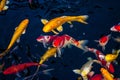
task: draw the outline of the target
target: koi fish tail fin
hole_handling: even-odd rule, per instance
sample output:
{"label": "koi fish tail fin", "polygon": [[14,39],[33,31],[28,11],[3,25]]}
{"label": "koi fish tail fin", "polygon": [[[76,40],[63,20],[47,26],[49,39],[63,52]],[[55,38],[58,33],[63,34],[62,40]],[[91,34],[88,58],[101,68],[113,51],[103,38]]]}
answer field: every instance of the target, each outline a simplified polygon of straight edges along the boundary
{"label": "koi fish tail fin", "polygon": [[88,24],[86,21],[88,17],[88,15],[82,15],[84,16],[79,16],[77,17],[77,21],[84,24]]}
{"label": "koi fish tail fin", "polygon": [[[40,71],[36,73],[36,75],[39,74],[44,74],[50,76],[51,76],[50,70],[51,71],[55,69],[45,69],[47,70]],[[32,75],[25,77],[24,80],[27,80],[33,76],[34,75]]]}
{"label": "koi fish tail fin", "polygon": [[76,74],[77,74],[81,75],[81,71],[79,69],[75,69],[72,71]]}
{"label": "koi fish tail fin", "polygon": [[81,40],[77,42],[80,44],[78,45],[76,45],[76,46],[84,51],[84,53],[88,51],[86,44],[88,43],[88,40]]}
{"label": "koi fish tail fin", "polygon": [[55,69],[46,69],[48,70],[43,70],[42,72],[43,74],[51,76],[50,70],[51,71]]}
{"label": "koi fish tail fin", "polygon": [[34,74],[33,74],[31,79],[29,80],[33,80],[35,76],[38,72],[40,67],[40,65],[38,65],[37,69]]}

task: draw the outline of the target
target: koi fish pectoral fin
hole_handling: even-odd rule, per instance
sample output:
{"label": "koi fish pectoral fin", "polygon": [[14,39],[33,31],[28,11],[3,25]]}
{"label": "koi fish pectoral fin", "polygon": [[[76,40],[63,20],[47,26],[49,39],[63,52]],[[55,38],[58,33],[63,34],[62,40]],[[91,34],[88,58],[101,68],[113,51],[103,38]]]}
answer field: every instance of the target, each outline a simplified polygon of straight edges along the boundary
{"label": "koi fish pectoral fin", "polygon": [[57,27],[57,30],[60,32],[64,31],[63,30],[63,28],[64,27],[61,26]]}
{"label": "koi fish pectoral fin", "polygon": [[54,30],[51,31],[55,34],[60,34]]}
{"label": "koi fish pectoral fin", "polygon": [[3,10],[7,10],[9,7],[8,6],[4,6]]}
{"label": "koi fish pectoral fin", "polygon": [[80,74],[79,75],[81,74],[79,69],[75,69],[72,71],[76,74]]}
{"label": "koi fish pectoral fin", "polygon": [[48,23],[48,20],[46,19],[41,19],[41,21],[44,25]]}

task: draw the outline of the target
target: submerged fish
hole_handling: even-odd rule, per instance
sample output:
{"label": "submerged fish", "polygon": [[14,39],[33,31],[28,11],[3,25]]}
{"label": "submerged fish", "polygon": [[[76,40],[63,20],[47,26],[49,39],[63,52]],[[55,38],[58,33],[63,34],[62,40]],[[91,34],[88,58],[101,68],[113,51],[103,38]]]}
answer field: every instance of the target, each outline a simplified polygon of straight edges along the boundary
{"label": "submerged fish", "polygon": [[34,66],[39,66],[37,65],[42,66],[47,66],[45,65],[41,65],[37,63],[31,62],[27,63],[26,63],[10,66],[12,67],[9,67],[3,71],[3,73],[4,75],[15,74],[29,67]]}
{"label": "submerged fish", "polygon": [[9,3],[9,1],[7,0],[1,0],[0,3],[0,12],[4,10],[7,10],[9,7],[5,5]]}
{"label": "submerged fish", "polygon": [[84,21],[89,17],[86,15],[82,15],[84,16],[63,16],[55,18],[49,21],[45,19],[41,19],[41,21],[44,25],[43,30],[43,32],[47,33],[52,31],[54,34],[58,34],[59,33],[54,30],[56,29],[60,32],[64,31],[63,30],[63,29],[62,25],[67,22],[71,24],[72,24],[71,21],[77,21],[81,23],[87,24],[88,23]]}
{"label": "submerged fish", "polygon": [[27,28],[29,21],[29,19],[24,19],[18,26],[17,28],[16,26],[16,29],[9,44],[6,50],[0,54],[0,57],[2,57],[6,55],[10,50],[11,48],[14,44],[20,37],[21,35],[25,33],[25,29]]}
{"label": "submerged fish", "polygon": [[73,72],[82,76],[84,80],[88,80],[88,77],[87,76],[90,72],[92,68],[92,64],[95,62],[100,64],[101,63],[97,60],[90,60],[82,66],[81,69],[74,69]]}

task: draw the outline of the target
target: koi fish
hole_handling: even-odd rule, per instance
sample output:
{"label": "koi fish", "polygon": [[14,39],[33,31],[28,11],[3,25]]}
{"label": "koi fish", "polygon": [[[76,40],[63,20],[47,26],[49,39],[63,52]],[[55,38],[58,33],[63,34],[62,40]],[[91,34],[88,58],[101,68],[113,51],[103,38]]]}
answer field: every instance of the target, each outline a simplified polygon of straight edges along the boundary
{"label": "koi fish", "polygon": [[4,10],[7,10],[9,7],[5,5],[9,3],[9,1],[7,0],[1,0],[0,3],[0,12]]}
{"label": "koi fish", "polygon": [[105,47],[109,40],[110,40],[111,34],[109,34],[109,35],[101,37],[99,40],[95,40],[95,42],[99,42],[99,46],[101,46],[103,51],[104,49],[105,51]]}
{"label": "koi fish", "polygon": [[120,52],[120,49],[115,51],[111,54],[106,54],[105,59],[107,62],[111,62],[115,61],[118,56]]}
{"label": "koi fish", "polygon": [[29,21],[29,19],[24,19],[18,26],[15,30],[15,31],[9,44],[6,50],[0,54],[0,57],[2,57],[6,55],[10,50],[11,48],[14,44],[19,38],[21,35],[25,33],[25,29],[27,28]]}
{"label": "koi fish", "polygon": [[[51,57],[54,56],[56,56],[57,48],[51,47],[51,48],[47,50],[41,58],[39,62],[39,64],[43,64],[43,63]],[[32,80],[39,70],[40,66],[41,65],[38,65],[37,69],[33,76],[31,80]]]}
{"label": "koi fish", "polygon": [[88,18],[88,15],[84,15],[82,16],[61,16],[53,19],[49,21],[45,19],[41,19],[41,21],[44,25],[43,30],[42,28],[43,32],[47,33],[52,31],[54,34],[58,34],[59,33],[54,30],[56,29],[60,32],[64,31],[63,30],[63,29],[62,25],[67,22],[71,24],[72,24],[71,21],[77,21],[84,24],[86,24],[88,23],[84,21]]}
{"label": "koi fish", "polygon": [[88,80],[102,80],[103,78],[101,74],[96,74],[91,78]]}
{"label": "koi fish", "polygon": [[113,76],[114,78],[114,76],[108,72],[105,68],[101,68],[100,71],[103,76],[105,80],[114,80]]}
{"label": "koi fish", "polygon": [[90,60],[82,66],[81,69],[74,69],[73,72],[82,76],[84,80],[88,80],[88,77],[87,76],[89,72],[90,72],[92,68],[92,64],[95,62],[100,64],[101,63],[97,60]]}
{"label": "koi fish", "polygon": [[53,35],[48,36],[48,35],[38,37],[37,40],[38,42],[42,42],[43,44],[44,45],[52,43],[52,46],[57,48],[59,56],[58,54],[59,58],[61,55],[61,48],[65,48],[67,45],[68,47],[72,45],[77,47],[78,48],[82,49],[82,50],[86,51],[85,46],[88,41],[89,40],[79,40],[81,41],[76,40],[70,36],[66,34],[65,34],[61,36]]}
{"label": "koi fish", "polygon": [[37,63],[31,62],[28,63],[26,63],[10,66],[12,67],[9,67],[3,71],[3,73],[4,75],[15,74],[29,67],[34,66],[39,66],[37,65],[42,66],[47,66],[42,64],[43,65],[41,65]]}
{"label": "koi fish", "polygon": [[94,48],[88,48],[88,52],[89,51],[95,54],[98,60],[101,62],[102,66],[103,66],[108,69],[111,73],[114,73],[114,68],[112,64],[113,63],[108,63],[105,59],[105,55],[100,51]]}
{"label": "koi fish", "polygon": [[116,25],[115,25],[109,29],[112,31],[115,32],[120,32],[120,23]]}

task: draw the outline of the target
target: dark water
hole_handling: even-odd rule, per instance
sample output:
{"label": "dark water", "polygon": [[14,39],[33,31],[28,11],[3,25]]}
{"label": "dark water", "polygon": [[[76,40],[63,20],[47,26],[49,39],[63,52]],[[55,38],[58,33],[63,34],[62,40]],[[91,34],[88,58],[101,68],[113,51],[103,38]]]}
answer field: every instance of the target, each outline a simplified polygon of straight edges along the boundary
{"label": "dark water", "polygon": [[[5,62],[5,64],[4,69],[14,64],[16,64],[28,62],[33,61],[38,62],[40,57],[44,54],[47,49],[43,47],[43,45],[35,40],[39,35],[52,34],[54,33],[46,33],[42,32],[42,29],[43,25],[40,20],[44,18],[49,20],[59,16],[68,15],[88,15],[89,17],[86,21],[90,24],[85,25],[77,22],[73,22],[74,27],[72,28],[69,27],[69,24],[64,24],[63,26],[64,30],[60,34],[60,35],[65,34],[67,34],[79,40],[86,39],[90,41],[87,45],[98,49],[101,50],[101,47],[97,47],[97,43],[93,41],[98,39],[103,35],[107,35],[111,33],[113,37],[119,36],[120,38],[120,34],[118,33],[111,32],[110,29],[113,25],[118,24],[120,21],[120,1],[118,0],[32,0],[32,2],[31,7],[28,1],[29,0],[10,0],[10,3],[8,4],[9,8],[8,10],[0,12],[0,46],[1,52],[8,46],[9,42],[10,41],[16,26],[24,19],[27,18],[31,21],[30,22],[26,31],[26,34],[22,35],[19,43],[15,43],[15,44],[12,48],[12,49],[17,46],[19,47],[14,51],[13,50],[13,54],[9,54],[6,56],[12,56],[12,58],[4,57],[5,58],[0,61],[2,62],[0,63]],[[83,55],[81,55],[83,51],[75,47],[71,47],[73,48],[64,48],[62,53],[62,57],[60,58],[51,58],[47,61],[44,63],[48,65],[48,68],[54,68],[54,70],[50,72],[52,76],[43,75],[45,74],[40,74],[36,76],[34,80],[76,80],[79,75],[76,74],[72,72],[73,69],[80,68],[83,64],[87,62],[87,57],[89,57],[96,58],[94,54],[88,52]],[[106,47],[106,49],[104,52],[105,54],[109,53],[115,48],[120,48],[120,43],[118,43],[112,40],[110,40]],[[36,68],[37,67],[32,67],[25,71],[29,71],[27,72],[20,72],[21,77],[25,77],[26,76],[31,75],[35,72]],[[4,75],[0,72],[0,80],[16,80],[14,79],[18,77],[15,75]],[[115,68],[115,71],[114,76],[118,78],[120,77],[120,64],[116,65],[114,64]],[[96,73],[100,73],[99,70],[101,66],[97,65],[94,66],[93,69]],[[26,54],[31,52],[32,56],[32,57],[28,58],[30,57]],[[120,59],[118,56],[118,63]],[[47,68],[43,68],[42,70],[43,70]],[[18,79],[22,80],[22,78]],[[82,34],[85,33],[85,35]]]}

